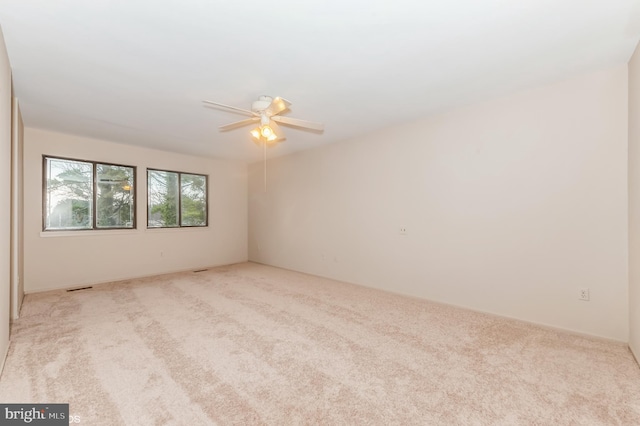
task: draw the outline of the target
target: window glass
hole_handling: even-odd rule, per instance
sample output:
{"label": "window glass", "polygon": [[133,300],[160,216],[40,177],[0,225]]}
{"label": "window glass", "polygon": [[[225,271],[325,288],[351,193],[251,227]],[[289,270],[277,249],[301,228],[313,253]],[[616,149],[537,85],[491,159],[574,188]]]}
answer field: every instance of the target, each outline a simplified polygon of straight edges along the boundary
{"label": "window glass", "polygon": [[45,229],[56,230],[91,229],[93,225],[92,213],[93,199],[93,168],[91,163],[50,158],[46,158],[46,168]]}
{"label": "window glass", "polygon": [[178,174],[179,173],[155,170],[148,170],[148,227],[174,227],[178,226],[179,207]]}
{"label": "window glass", "polygon": [[207,223],[207,207],[206,192],[207,194],[206,176],[190,174],[181,174],[181,226],[205,226]]}
{"label": "window glass", "polygon": [[132,227],[134,215],[134,205],[133,201],[134,187],[134,173],[133,168],[122,166],[98,164],[96,168],[97,170],[97,181],[96,224],[98,228],[121,228]]}

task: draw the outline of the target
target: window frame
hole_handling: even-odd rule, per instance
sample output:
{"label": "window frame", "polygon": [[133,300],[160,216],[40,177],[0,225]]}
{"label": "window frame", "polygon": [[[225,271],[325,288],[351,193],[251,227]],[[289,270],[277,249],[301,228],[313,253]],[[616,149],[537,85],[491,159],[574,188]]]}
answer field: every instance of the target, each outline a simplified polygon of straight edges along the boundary
{"label": "window frame", "polygon": [[[146,205],[147,227],[148,230],[157,229],[171,229],[194,228],[196,229],[209,227],[209,175],[201,173],[179,171],[173,170],[154,168],[147,167],[146,179],[147,177],[146,189],[147,193],[146,198]],[[178,210],[177,221],[177,225],[173,226],[149,226],[149,221],[150,217],[149,212],[149,172],[156,172],[175,173],[178,177],[177,183],[178,187],[178,195],[177,204]],[[205,225],[182,225],[182,175],[187,175],[200,176],[205,178],[205,184],[206,188],[205,193]]]}
{"label": "window frame", "polygon": [[[137,230],[137,166],[98,161],[49,155],[43,154],[42,177],[42,232],[79,232],[86,231]],[[47,199],[48,194],[47,175],[47,159],[77,162],[91,164],[92,168],[92,198],[91,202],[92,214],[91,227],[85,228],[74,228],[46,229],[48,208]],[[131,168],[133,171],[133,186],[132,190],[133,198],[133,205],[132,210],[133,214],[131,227],[97,227],[97,192],[98,188],[97,175],[97,169],[98,165]]]}

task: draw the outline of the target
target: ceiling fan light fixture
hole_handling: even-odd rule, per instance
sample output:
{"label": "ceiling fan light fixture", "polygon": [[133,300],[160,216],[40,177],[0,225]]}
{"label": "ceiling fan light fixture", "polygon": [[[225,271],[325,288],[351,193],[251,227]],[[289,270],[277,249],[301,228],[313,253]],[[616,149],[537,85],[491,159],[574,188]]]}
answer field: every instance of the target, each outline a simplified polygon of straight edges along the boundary
{"label": "ceiling fan light fixture", "polygon": [[265,125],[255,128],[250,131],[251,136],[257,141],[274,142],[278,139],[278,136],[274,130],[269,125]]}
{"label": "ceiling fan light fixture", "polygon": [[260,131],[261,136],[267,140],[273,140],[270,138],[275,138],[275,133],[272,128],[268,125],[265,125],[261,126]]}

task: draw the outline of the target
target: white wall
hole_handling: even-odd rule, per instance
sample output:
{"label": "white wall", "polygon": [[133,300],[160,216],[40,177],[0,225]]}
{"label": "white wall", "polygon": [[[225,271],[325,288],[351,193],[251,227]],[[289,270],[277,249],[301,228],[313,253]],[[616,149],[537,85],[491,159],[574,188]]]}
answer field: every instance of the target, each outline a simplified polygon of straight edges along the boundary
{"label": "white wall", "polygon": [[[244,163],[215,160],[147,149],[36,129],[26,127],[24,138],[24,250],[25,292],[30,292],[79,286],[109,281],[247,261],[247,167]],[[42,232],[42,155],[49,155],[137,166],[137,213],[138,229],[122,231]],[[146,229],[146,167],[209,174],[209,227],[193,229]]]}
{"label": "white wall", "polygon": [[3,241],[0,245],[0,372],[3,365],[8,348],[9,338],[10,310],[10,242],[11,185],[11,108],[12,96],[11,69],[2,33],[0,30],[0,241]]}
{"label": "white wall", "polygon": [[[249,260],[379,288],[626,342],[628,337],[627,262],[627,66],[622,65],[390,129],[358,139],[270,160],[267,194],[263,192],[262,162],[249,167]],[[578,301],[579,288],[590,288],[590,302]],[[399,227],[407,227],[407,235],[399,235]]]}
{"label": "white wall", "polygon": [[628,155],[629,167],[629,316],[630,322],[629,345],[636,358],[640,362],[640,47],[638,47],[629,63],[629,151]]}

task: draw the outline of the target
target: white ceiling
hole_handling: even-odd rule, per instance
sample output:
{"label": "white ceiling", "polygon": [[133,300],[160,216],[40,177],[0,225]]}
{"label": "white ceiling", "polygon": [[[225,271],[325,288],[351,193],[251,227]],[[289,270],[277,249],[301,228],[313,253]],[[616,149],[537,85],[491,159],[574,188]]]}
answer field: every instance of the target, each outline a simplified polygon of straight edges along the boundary
{"label": "white ceiling", "polygon": [[457,106],[628,61],[640,36],[640,0],[247,0],[239,1],[179,0],[0,0],[0,21],[14,75],[15,94],[19,98],[25,125],[188,154],[252,161],[261,159],[262,152],[250,139],[247,127],[222,133],[216,127],[243,118],[239,115],[203,106],[201,100],[207,99],[248,109],[259,95],[282,96],[293,103],[289,116],[326,123],[323,135],[282,126],[288,139],[269,151],[274,156],[337,142]]}

